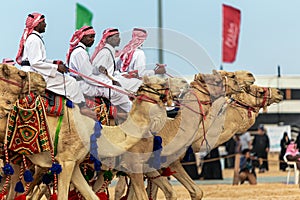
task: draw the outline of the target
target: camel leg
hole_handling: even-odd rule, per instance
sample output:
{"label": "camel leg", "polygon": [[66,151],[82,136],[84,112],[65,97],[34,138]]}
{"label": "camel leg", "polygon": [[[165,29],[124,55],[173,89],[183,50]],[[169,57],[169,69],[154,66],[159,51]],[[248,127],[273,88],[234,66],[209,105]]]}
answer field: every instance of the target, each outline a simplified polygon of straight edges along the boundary
{"label": "camel leg", "polygon": [[168,167],[170,167],[172,171],[176,171],[176,173],[172,175],[189,191],[192,200],[201,200],[203,196],[203,192],[202,191],[198,186],[190,177],[186,172],[182,166],[179,160],[177,160]]}
{"label": "camel leg", "polygon": [[[137,199],[148,199],[148,198],[145,188],[144,184],[143,175],[142,173],[133,173],[129,175],[129,176],[131,180],[131,185],[134,191],[135,195]],[[129,197],[128,199],[130,199]]]}
{"label": "camel leg", "polygon": [[63,200],[68,199],[68,195],[70,183],[71,178],[73,175],[73,171],[76,163],[74,162],[76,161],[61,161],[59,162],[62,167],[62,171],[59,175],[58,173],[58,199],[62,199]]}
{"label": "camel leg", "polygon": [[[160,174],[158,171],[154,171],[152,172],[146,173],[147,177],[149,177],[151,182],[155,184],[152,184],[152,187],[156,187],[154,186],[156,185],[162,190],[164,194],[166,199],[169,200],[173,200],[177,199],[177,196],[175,191],[172,187],[172,186],[168,180],[167,177],[160,176]],[[151,192],[151,196],[154,200],[156,198],[156,193],[158,192],[153,191],[154,193]],[[158,177],[156,178],[150,179],[152,178],[150,177]],[[154,197],[155,195],[155,198]]]}
{"label": "camel leg", "polygon": [[72,178],[71,180],[74,185],[79,191],[83,197],[87,200],[98,200],[98,198],[97,196],[87,182],[84,178],[80,170],[80,169],[79,165],[75,165],[73,173]]}
{"label": "camel leg", "polygon": [[95,182],[93,186],[93,191],[95,192],[99,192],[99,191],[104,183],[104,176],[103,178],[104,171],[100,170],[102,171],[98,172],[97,176],[97,180]]}
{"label": "camel leg", "polygon": [[[92,186],[94,192],[100,192],[98,191],[102,192],[100,190],[104,183],[104,176],[103,178],[104,171],[101,170],[98,174],[97,177],[98,177],[93,186],[93,188]],[[113,178],[114,178],[117,172],[118,171],[113,170],[112,172],[113,174]]]}
{"label": "camel leg", "polygon": [[127,187],[126,181],[126,177],[124,176],[120,176],[118,179],[117,183],[115,187],[115,200],[120,199],[121,199],[121,197],[125,194],[126,190],[126,185]]}
{"label": "camel leg", "polygon": [[157,196],[158,190],[159,189],[157,185],[153,183],[150,188],[150,186],[149,185],[148,183],[146,190],[148,195],[148,197],[150,197],[155,200],[156,198],[157,200]]}
{"label": "camel leg", "polygon": [[44,195],[47,198],[45,199],[50,199],[50,193],[49,193],[47,185],[43,184],[39,184],[41,185],[37,185],[33,190],[30,195],[27,196],[28,199],[33,200],[39,200],[43,198]]}
{"label": "camel leg", "polygon": [[18,165],[11,164],[14,170],[14,174],[12,176],[11,174],[10,182],[8,186],[10,188],[6,188],[8,189],[8,192],[7,199],[14,199],[16,194],[15,189],[14,191],[17,182],[19,181],[19,177],[20,169],[21,167]]}
{"label": "camel leg", "polygon": [[48,172],[49,169],[47,168],[43,168],[36,165],[35,166],[35,171],[33,177],[33,183],[32,181],[28,189],[28,194],[29,194],[34,190],[35,186],[41,184],[43,175]]}

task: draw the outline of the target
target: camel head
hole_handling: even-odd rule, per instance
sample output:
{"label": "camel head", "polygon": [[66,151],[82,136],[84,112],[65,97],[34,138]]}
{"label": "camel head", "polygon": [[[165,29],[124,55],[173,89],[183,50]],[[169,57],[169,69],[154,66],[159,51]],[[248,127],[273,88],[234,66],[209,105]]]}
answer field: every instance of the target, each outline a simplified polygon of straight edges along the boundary
{"label": "camel head", "polygon": [[170,95],[168,86],[166,80],[160,78],[155,76],[150,77],[144,76],[143,79],[143,83],[137,92],[136,97],[133,101],[132,109],[129,114],[134,121],[139,123],[139,126],[148,126],[152,132],[158,132],[163,126],[167,118],[166,114],[165,103],[167,103],[169,107],[172,103],[172,96]]}
{"label": "camel head", "polygon": [[27,93],[32,92],[36,94],[37,95],[41,95],[45,94],[46,84],[46,83],[42,75],[39,74],[34,72],[27,72],[27,75],[23,91],[24,94],[29,94]]}
{"label": "camel head", "polygon": [[220,76],[211,74],[205,74],[199,73],[194,76],[194,81],[193,81],[190,83],[191,87],[195,88],[202,93],[208,96],[210,96],[214,99],[215,99],[223,95],[224,95],[224,89],[222,81],[222,79]]}
{"label": "camel head", "polygon": [[255,85],[250,85],[247,90],[239,94],[234,95],[233,98],[245,104],[254,108],[258,108],[258,110],[261,108],[265,108],[270,105],[274,103],[278,103],[283,100],[283,95],[281,91],[276,88],[264,87],[259,86]]}
{"label": "camel head", "polygon": [[149,76],[144,76],[143,79],[143,83],[140,87],[137,93],[137,96],[144,96],[150,100],[162,106],[163,106],[166,102],[168,106],[171,106],[172,102],[172,98],[173,99],[170,92],[168,83],[166,79],[158,78],[160,77],[155,76],[147,77]]}
{"label": "camel head", "polygon": [[182,94],[184,94],[188,91],[189,87],[189,85],[187,81],[183,78],[177,77],[173,77],[171,78],[167,78],[165,79],[169,87],[171,93],[174,98],[175,96],[175,98]]}
{"label": "camel head", "polygon": [[16,99],[29,93],[30,92],[36,93],[37,95],[44,94],[46,86],[46,83],[44,79],[40,74],[33,72],[25,72],[19,69],[14,66],[4,64],[0,65],[0,77],[1,81],[0,83],[4,86],[1,88],[5,88],[5,90],[10,92],[18,96],[14,99]]}
{"label": "camel head", "polygon": [[242,88],[238,82],[235,75],[232,73],[222,73],[226,71],[224,71],[220,73],[219,71],[213,70],[213,74],[216,75],[220,75],[222,77],[224,88],[225,86],[225,92],[226,96],[229,96],[233,94],[242,92]]}
{"label": "camel head", "polygon": [[240,86],[240,87],[245,88],[249,87],[249,86],[254,84],[255,80],[255,78],[253,74],[251,72],[243,70],[239,70],[234,72],[235,76],[236,79]]}
{"label": "camel head", "polygon": [[241,92],[241,88],[239,86],[237,82],[234,78],[227,78],[226,76],[222,76],[221,74],[214,70],[213,69],[213,74],[202,74],[200,73],[195,75],[194,80],[194,81],[190,84],[194,86],[198,84],[196,83],[200,83],[202,87],[206,89],[210,94],[213,98],[217,98],[221,96],[228,95],[232,95],[230,94]]}
{"label": "camel head", "polygon": [[27,73],[19,69],[12,65],[0,64],[0,119],[5,119],[8,115],[10,111],[13,107],[18,98],[22,97],[30,92],[29,90],[37,94],[43,94],[46,88],[46,84],[42,76],[36,73],[32,72]]}
{"label": "camel head", "polygon": [[239,70],[234,72],[230,72],[223,70],[219,70],[217,71],[222,77],[226,76],[226,77],[235,79],[240,87],[241,88],[246,88],[253,84],[254,84],[255,80],[254,76],[251,72],[243,70]]}

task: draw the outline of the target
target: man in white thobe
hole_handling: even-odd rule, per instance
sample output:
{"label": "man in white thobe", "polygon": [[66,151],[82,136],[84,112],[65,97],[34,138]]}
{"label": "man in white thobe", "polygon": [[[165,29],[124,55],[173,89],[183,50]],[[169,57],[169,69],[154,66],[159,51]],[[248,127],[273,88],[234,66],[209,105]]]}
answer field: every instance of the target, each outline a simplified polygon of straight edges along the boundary
{"label": "man in white thobe", "polygon": [[134,28],[132,32],[132,38],[129,42],[120,52],[117,59],[117,69],[126,77],[130,78],[134,77],[139,78],[145,76],[152,76],[158,74],[162,74],[166,73],[165,66],[161,64],[156,64],[156,68],[152,70],[147,70],[146,67],[146,57],[144,52],[142,48],[142,46],[144,42],[147,38],[147,31],[144,29],[138,28]]}
{"label": "man in white thobe", "polygon": [[100,41],[95,49],[95,51],[91,59],[94,66],[102,68],[105,70],[110,77],[120,84],[121,87],[127,90],[132,92],[136,92],[141,85],[143,81],[135,78],[133,79],[128,79],[122,76],[121,76],[120,72],[117,68],[115,60],[115,53],[116,55],[115,47],[120,45],[120,40],[119,33],[118,29],[108,28],[103,33],[102,39]]}
{"label": "man in white thobe", "polygon": [[20,47],[17,55],[16,60],[22,67],[23,70],[36,72],[42,75],[45,80],[47,85],[46,88],[51,91],[57,94],[65,96],[70,100],[79,105],[81,114],[88,116],[96,120],[96,114],[85,105],[85,99],[80,89],[78,84],[74,78],[67,75],[63,75],[63,73],[68,71],[65,65],[61,63],[57,63],[51,60],[46,59],[46,52],[44,42],[42,39],[41,33],[45,33],[46,24],[45,19],[43,14],[37,13],[29,14],[26,20],[26,26],[20,42]]}
{"label": "man in white thobe", "polygon": [[69,52],[67,58],[67,62],[69,65],[69,67],[89,77],[89,79],[83,77],[80,79],[77,75],[77,79],[82,90],[85,95],[94,97],[97,96],[101,96],[105,97],[110,100],[113,105],[117,106],[127,113],[131,110],[131,103],[127,95],[121,93],[113,89],[103,86],[101,83],[111,86],[114,88],[119,88],[113,84],[112,86],[112,81],[107,76],[103,74],[96,68],[91,64],[88,52],[86,50],[87,47],[91,47],[93,45],[95,36],[95,32],[92,27],[88,26],[84,26],[74,33],[72,38],[70,42],[70,47]]}

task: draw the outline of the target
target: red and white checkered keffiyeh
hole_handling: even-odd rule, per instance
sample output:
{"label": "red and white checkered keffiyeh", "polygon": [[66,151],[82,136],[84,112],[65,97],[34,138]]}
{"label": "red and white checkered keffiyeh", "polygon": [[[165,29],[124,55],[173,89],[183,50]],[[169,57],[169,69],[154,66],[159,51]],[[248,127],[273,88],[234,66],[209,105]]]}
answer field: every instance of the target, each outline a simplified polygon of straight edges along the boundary
{"label": "red and white checkered keffiyeh", "polygon": [[122,63],[121,70],[122,72],[126,72],[132,59],[135,50],[143,44],[147,37],[147,31],[143,29],[139,28],[134,28],[132,34],[132,38],[126,46],[120,51],[119,55],[118,55],[123,62]]}
{"label": "red and white checkered keffiyeh", "polygon": [[33,14],[29,14],[26,20],[24,32],[23,33],[20,41],[19,48],[16,58],[16,62],[19,64],[21,64],[22,60],[22,57],[24,48],[24,44],[29,35],[33,32],[34,28],[41,22],[45,20],[44,15],[43,15],[39,13],[31,13]]}
{"label": "red and white checkered keffiyeh", "polygon": [[92,26],[84,26],[82,27],[73,34],[69,44],[70,44],[69,50],[67,54],[66,61],[69,65],[69,62],[70,56],[75,47],[76,47],[83,37],[83,36],[87,35],[96,34],[96,33],[93,28]]}
{"label": "red and white checkered keffiyeh", "polygon": [[91,61],[93,61],[101,49],[105,46],[106,40],[108,37],[116,34],[120,34],[119,33],[118,29],[112,28],[108,28],[104,30],[102,38],[97,45],[93,54],[91,58]]}

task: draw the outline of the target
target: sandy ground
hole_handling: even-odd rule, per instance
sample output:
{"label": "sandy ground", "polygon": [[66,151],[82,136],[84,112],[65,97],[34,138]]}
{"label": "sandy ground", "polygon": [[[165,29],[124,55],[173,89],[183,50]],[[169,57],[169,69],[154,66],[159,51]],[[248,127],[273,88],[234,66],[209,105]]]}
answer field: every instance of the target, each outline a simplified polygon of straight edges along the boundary
{"label": "sandy ground", "polygon": [[[203,190],[204,194],[203,200],[230,200],[234,199],[245,200],[282,200],[300,200],[300,190],[299,185],[291,184],[286,184],[286,178],[287,172],[279,171],[278,156],[277,154],[269,154],[269,171],[264,173],[259,173],[257,177],[285,177],[280,181],[268,183],[260,183],[259,181],[257,185],[250,185],[246,182],[245,184],[241,185],[232,185],[231,183],[223,184],[210,184],[198,185]],[[182,186],[178,184],[173,185],[173,186],[177,194],[178,200],[186,200],[190,199],[189,195],[186,189]],[[233,169],[224,169],[223,172],[223,178],[233,178]],[[158,199],[160,200],[164,200],[165,198],[163,193],[159,190]],[[114,187],[110,187],[110,193],[112,197],[114,192]]]}

